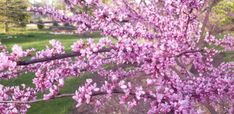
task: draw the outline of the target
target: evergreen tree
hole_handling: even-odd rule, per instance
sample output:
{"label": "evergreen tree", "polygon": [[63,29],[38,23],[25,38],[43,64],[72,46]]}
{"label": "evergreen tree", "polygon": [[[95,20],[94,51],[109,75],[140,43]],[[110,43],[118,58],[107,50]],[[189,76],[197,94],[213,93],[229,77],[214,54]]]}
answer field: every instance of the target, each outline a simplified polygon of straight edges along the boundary
{"label": "evergreen tree", "polygon": [[27,22],[30,16],[26,9],[27,9],[28,6],[28,2],[25,0],[0,0],[0,23],[3,23],[4,25],[4,31],[7,32],[9,31],[9,24],[13,24],[21,26],[21,27],[26,25]]}

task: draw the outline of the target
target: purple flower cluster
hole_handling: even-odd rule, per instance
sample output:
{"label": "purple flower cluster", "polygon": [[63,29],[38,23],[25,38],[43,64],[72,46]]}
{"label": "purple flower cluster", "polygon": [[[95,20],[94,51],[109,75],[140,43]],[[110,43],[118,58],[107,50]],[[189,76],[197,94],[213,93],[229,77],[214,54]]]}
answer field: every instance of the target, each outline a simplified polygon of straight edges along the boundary
{"label": "purple flower cluster", "polygon": [[[46,15],[65,23],[70,23],[77,27],[78,32],[91,32],[98,31],[105,37],[96,42],[92,39],[76,41],[71,47],[71,53],[66,53],[61,42],[52,39],[46,49],[40,51],[30,50],[24,50],[20,47],[16,45],[12,47],[12,52],[8,52],[5,46],[0,45],[0,79],[6,79],[15,78],[26,72],[31,72],[36,74],[33,80],[34,88],[6,87],[2,87],[0,93],[0,113],[25,113],[29,106],[30,102],[36,99],[35,93],[43,93],[43,100],[48,100],[60,97],[65,95],[60,95],[60,89],[64,86],[64,82],[67,78],[81,76],[81,72],[90,72],[95,74],[103,80],[103,82],[96,82],[90,79],[74,93],[67,95],[71,97],[77,102],[77,107],[85,103],[92,103],[98,106],[104,105],[103,101],[117,95],[121,103],[127,105],[130,109],[137,105],[142,101],[150,103],[148,114],[163,113],[180,113],[187,114],[200,113],[206,110],[201,107],[205,107],[210,111],[219,112],[219,107],[223,107],[226,112],[232,114],[234,110],[234,62],[222,62],[216,66],[214,63],[216,55],[221,52],[234,51],[234,38],[230,36],[226,36],[222,39],[217,39],[209,34],[203,38],[201,28],[201,24],[197,18],[202,7],[205,1],[201,0],[147,0],[143,1],[127,0],[121,0],[113,1],[112,4],[105,4],[98,0],[65,0],[66,5],[71,11],[75,11],[76,7],[83,8],[87,8],[92,12],[77,12],[69,16],[58,10],[51,8],[32,8],[31,11],[41,14]],[[198,46],[202,39],[206,46]],[[27,57],[31,57],[30,61],[22,61]],[[221,50],[216,49],[216,46],[224,48]],[[135,80],[143,82],[136,84]],[[225,100],[225,106],[220,104]],[[101,98],[95,96],[106,96]],[[143,80],[138,79],[139,75]],[[32,52],[36,52],[35,56]]]}
{"label": "purple flower cluster", "polygon": [[0,85],[0,99],[1,101],[5,101],[26,102],[25,104],[23,103],[18,103],[20,104],[14,103],[10,103],[4,102],[6,103],[0,103],[0,113],[5,114],[20,114],[18,113],[26,114],[28,108],[30,108],[30,104],[27,103],[27,101],[30,101],[36,99],[36,92],[33,88],[29,88],[25,87],[25,85],[18,86],[12,87],[6,87],[2,85]]}

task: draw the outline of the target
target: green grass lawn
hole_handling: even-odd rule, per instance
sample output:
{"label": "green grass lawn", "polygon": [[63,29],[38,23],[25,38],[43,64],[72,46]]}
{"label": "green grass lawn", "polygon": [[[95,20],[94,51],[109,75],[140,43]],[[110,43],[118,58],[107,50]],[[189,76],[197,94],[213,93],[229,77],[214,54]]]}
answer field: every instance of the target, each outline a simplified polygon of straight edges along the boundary
{"label": "green grass lawn", "polygon": [[54,39],[61,41],[64,46],[65,46],[66,50],[69,50],[73,42],[79,40],[79,39],[83,39],[92,38],[97,41],[100,37],[100,35],[96,33],[95,33],[91,35],[85,36],[86,37],[79,35],[55,35],[48,33],[50,32],[45,31],[31,30],[27,30],[29,31],[10,34],[0,34],[0,39],[3,45],[4,43],[8,48],[12,47],[12,45],[17,44],[21,46],[25,49],[30,48],[34,48],[39,50],[44,49],[47,44],[49,44],[49,40]]}
{"label": "green grass lawn", "polygon": [[[49,40],[54,39],[56,39],[62,42],[62,43],[65,47],[66,51],[70,51],[70,45],[75,41],[80,39],[93,38],[97,41],[100,37],[101,36],[97,34],[93,34],[89,36],[84,37],[77,35],[53,35],[46,31],[30,30],[26,30],[28,31],[19,31],[6,34],[0,34],[0,38],[1,42],[9,48],[13,47],[12,46],[12,45],[17,44],[21,46],[25,49],[32,48],[34,48],[38,50],[41,50],[45,48],[45,45],[47,45]],[[73,98],[63,98],[59,99],[42,102],[32,104],[32,107],[29,109],[28,114],[69,114],[74,109],[75,103],[72,99]],[[93,74],[86,73],[76,78],[70,78],[65,81],[65,86],[61,91],[61,93],[70,93],[75,91],[78,87],[78,86],[82,84],[86,78],[90,78]],[[0,80],[0,84],[1,84],[9,86],[19,85],[23,83],[27,85],[28,86],[33,86],[32,81],[34,74],[32,73],[27,73],[15,79],[7,80]]]}

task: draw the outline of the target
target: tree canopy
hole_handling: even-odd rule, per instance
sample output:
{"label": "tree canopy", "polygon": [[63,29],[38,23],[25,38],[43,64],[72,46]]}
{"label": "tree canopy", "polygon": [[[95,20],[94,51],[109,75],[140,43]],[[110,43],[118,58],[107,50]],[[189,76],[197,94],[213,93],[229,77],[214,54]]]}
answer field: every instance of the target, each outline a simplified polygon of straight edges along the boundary
{"label": "tree canopy", "polygon": [[8,24],[13,24],[21,26],[25,26],[28,21],[30,20],[28,20],[30,16],[28,12],[27,11],[28,5],[29,5],[27,1],[28,0],[0,0],[0,23],[3,23],[5,26],[5,32],[8,32]]}
{"label": "tree canopy", "polygon": [[217,0],[217,4],[212,8],[212,10],[209,21],[208,30],[209,28],[211,33],[212,31],[212,34],[217,34],[222,33],[226,31],[230,32],[234,31],[234,0]]}

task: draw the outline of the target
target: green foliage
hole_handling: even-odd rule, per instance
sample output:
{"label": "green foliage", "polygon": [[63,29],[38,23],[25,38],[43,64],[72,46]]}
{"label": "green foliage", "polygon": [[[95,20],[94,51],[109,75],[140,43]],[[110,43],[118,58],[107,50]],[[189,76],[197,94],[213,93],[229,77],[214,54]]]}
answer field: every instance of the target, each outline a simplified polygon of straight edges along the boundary
{"label": "green foliage", "polygon": [[223,0],[219,2],[213,9],[212,18],[211,17],[211,22],[218,24],[222,26],[223,25],[234,23],[234,17],[230,16],[230,14],[234,14],[234,0]]}
{"label": "green foliage", "polygon": [[[65,45],[65,50],[67,50],[67,51],[71,49],[71,47],[70,47],[73,43],[74,42],[82,38],[90,38],[90,37],[94,38],[95,41],[98,41],[99,37],[101,37],[99,33],[95,33],[88,35],[90,36],[85,37],[81,35],[73,34],[75,35],[54,35],[47,32],[49,31],[35,30],[26,30],[28,31],[23,30],[21,31],[14,31],[14,33],[10,34],[0,34],[0,39],[2,44],[6,45],[9,49],[15,44],[17,44],[21,46],[25,49],[36,48],[34,49],[41,50],[45,48],[45,45],[49,45],[49,40],[54,39],[58,40],[63,43],[64,47]],[[13,38],[8,38],[10,36]]]}
{"label": "green foliage", "polygon": [[64,23],[65,28],[66,27],[70,26],[70,24],[68,23]]}
{"label": "green foliage", "polygon": [[45,27],[43,21],[40,19],[37,24],[37,28],[40,30],[44,28]]}
{"label": "green foliage", "polygon": [[27,0],[0,0],[0,19],[1,23],[4,22],[5,22],[17,25],[22,27],[26,26],[26,24],[30,18],[30,16],[28,12],[27,13],[27,8],[29,5]]}
{"label": "green foliage", "polygon": [[58,26],[59,26],[58,22],[54,21],[53,22],[53,26],[57,27]]}

